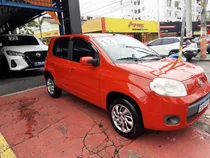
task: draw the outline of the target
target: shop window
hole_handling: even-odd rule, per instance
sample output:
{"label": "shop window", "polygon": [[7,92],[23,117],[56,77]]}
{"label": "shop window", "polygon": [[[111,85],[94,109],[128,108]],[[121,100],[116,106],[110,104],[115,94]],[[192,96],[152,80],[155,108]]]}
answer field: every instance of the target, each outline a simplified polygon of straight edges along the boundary
{"label": "shop window", "polygon": [[171,7],[172,5],[172,0],[167,0],[167,7]]}
{"label": "shop window", "polygon": [[167,17],[171,17],[171,10],[167,10]]}

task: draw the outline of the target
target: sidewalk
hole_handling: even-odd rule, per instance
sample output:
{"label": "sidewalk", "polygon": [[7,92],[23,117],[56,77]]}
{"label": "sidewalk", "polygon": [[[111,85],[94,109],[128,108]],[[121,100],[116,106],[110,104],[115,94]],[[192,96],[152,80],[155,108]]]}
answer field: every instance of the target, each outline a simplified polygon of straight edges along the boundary
{"label": "sidewalk", "polygon": [[[17,158],[88,158],[86,157],[95,158],[107,158],[111,157],[130,158],[128,157],[137,158],[175,158],[180,157],[199,158],[209,158],[210,152],[210,128],[210,108],[206,113],[195,125],[181,130],[170,132],[166,132],[146,131],[144,135],[135,140],[126,139],[118,135],[113,129],[109,121],[108,113],[90,104],[68,94],[63,94],[61,98],[57,99],[53,99],[48,96],[46,89],[42,87],[37,89],[5,97],[0,97],[0,132],[4,137],[11,149],[15,154]],[[0,150],[0,155],[4,152]]]}
{"label": "sidewalk", "polygon": [[200,58],[200,55],[198,55],[198,56],[193,58],[192,60],[195,61],[210,61],[210,53],[209,55],[208,53],[206,58]]}

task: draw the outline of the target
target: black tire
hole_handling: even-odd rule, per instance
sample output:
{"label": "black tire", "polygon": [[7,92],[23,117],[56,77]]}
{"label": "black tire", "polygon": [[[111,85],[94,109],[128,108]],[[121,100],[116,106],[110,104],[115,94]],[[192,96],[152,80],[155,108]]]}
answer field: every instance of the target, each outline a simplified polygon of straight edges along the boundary
{"label": "black tire", "polygon": [[[51,97],[56,98],[60,97],[62,92],[62,90],[56,86],[55,82],[54,81],[54,77],[53,79],[52,75],[48,75],[47,77],[46,75],[46,87],[48,92]],[[47,82],[51,82],[52,84],[53,87],[54,85],[54,90],[50,89],[53,91],[50,91],[49,87],[48,89],[49,83]]]}
{"label": "black tire", "polygon": [[187,61],[191,61],[192,59],[192,57],[186,57]]}
{"label": "black tire", "polygon": [[[128,138],[133,139],[137,137],[144,132],[144,129],[143,122],[141,114],[139,114],[135,107],[132,103],[125,99],[121,98],[119,99],[115,99],[117,100],[113,101],[109,107],[109,114],[110,120],[112,124],[112,125],[117,132],[122,136]],[[132,116],[133,120],[133,127],[129,129],[131,131],[123,132],[119,129],[118,128],[115,124],[113,120],[113,112],[117,105],[122,105],[127,108]],[[124,126],[125,128],[125,123]]]}

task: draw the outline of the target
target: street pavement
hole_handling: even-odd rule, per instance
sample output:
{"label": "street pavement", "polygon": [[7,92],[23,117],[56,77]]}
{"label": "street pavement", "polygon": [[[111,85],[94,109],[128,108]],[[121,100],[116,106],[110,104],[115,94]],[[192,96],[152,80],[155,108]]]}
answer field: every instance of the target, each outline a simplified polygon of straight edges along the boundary
{"label": "street pavement", "polygon": [[14,77],[8,78],[4,77],[6,76],[1,76],[0,79],[0,96],[9,94],[14,93],[25,90],[41,86],[45,84],[44,78],[43,75],[43,70],[37,70],[35,71],[19,72],[14,75]]}
{"label": "street pavement", "polygon": [[[35,89],[12,95],[0,97],[0,157],[3,158],[27,158],[31,157],[38,158],[105,158],[113,157],[120,158],[176,158],[209,158],[210,152],[210,107],[206,112],[199,120],[192,125],[184,129],[170,132],[163,132],[146,130],[144,134],[135,140],[126,139],[118,135],[112,127],[108,117],[108,113],[78,98],[66,93],[62,94],[61,98],[55,99],[51,98],[48,94],[45,87],[41,87]],[[44,78],[39,73],[36,75],[23,76],[23,81],[33,83],[39,80],[44,83]],[[193,63],[199,65],[205,69],[210,78],[210,62]],[[22,80],[18,78],[10,79],[10,84],[19,84]],[[0,81],[5,83],[7,81]]]}
{"label": "street pavement", "polygon": [[[193,125],[181,130],[166,132],[152,131],[146,130],[144,134],[135,140],[126,139],[118,135],[112,127],[108,117],[108,113],[101,109],[71,95],[64,93],[59,99],[53,99],[48,95],[45,87],[43,87],[25,92],[0,98],[0,132],[5,141],[0,141],[0,158],[6,158],[5,154],[7,151],[7,158],[32,158],[30,157],[39,158],[109,158],[181,158],[209,158],[210,152],[210,128],[210,108],[199,121],[198,125]],[[199,126],[201,123],[205,124],[206,129]]]}

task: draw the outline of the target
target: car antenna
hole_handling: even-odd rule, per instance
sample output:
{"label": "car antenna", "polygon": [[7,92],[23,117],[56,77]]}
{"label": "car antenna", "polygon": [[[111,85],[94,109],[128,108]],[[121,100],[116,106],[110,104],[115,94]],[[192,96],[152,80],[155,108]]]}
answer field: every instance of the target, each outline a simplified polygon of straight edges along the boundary
{"label": "car antenna", "polygon": [[[110,31],[113,35],[114,37],[116,35],[115,31],[114,33],[113,30],[109,29]],[[108,28],[109,28],[108,24],[107,27]]]}

